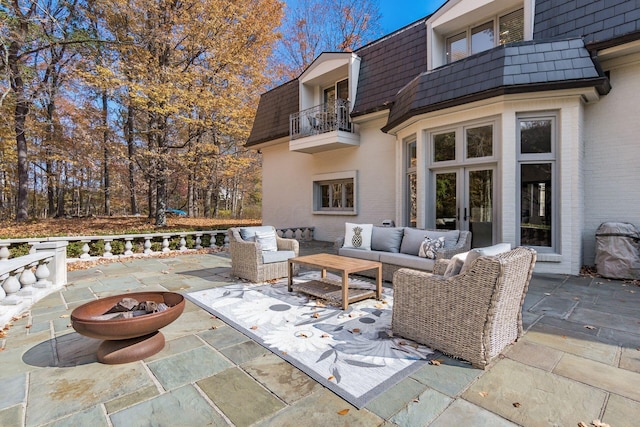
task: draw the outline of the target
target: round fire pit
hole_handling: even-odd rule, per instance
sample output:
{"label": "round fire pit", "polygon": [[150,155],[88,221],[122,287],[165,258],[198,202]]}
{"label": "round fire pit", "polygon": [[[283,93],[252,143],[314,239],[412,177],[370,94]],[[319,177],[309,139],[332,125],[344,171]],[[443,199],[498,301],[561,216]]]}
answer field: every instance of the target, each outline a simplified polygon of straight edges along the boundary
{"label": "round fire pit", "polygon": [[[140,292],[106,297],[81,305],[72,311],[71,316],[72,327],[80,334],[105,341],[98,347],[97,356],[99,361],[106,364],[117,364],[126,363],[143,359],[157,353],[164,347],[165,341],[164,336],[158,330],[172,322],[180,316],[184,309],[185,304],[184,297],[178,293],[168,292]],[[163,303],[168,307],[166,310],[127,318],[103,319],[105,313],[125,298],[131,298],[140,302],[149,301],[157,303]]]}

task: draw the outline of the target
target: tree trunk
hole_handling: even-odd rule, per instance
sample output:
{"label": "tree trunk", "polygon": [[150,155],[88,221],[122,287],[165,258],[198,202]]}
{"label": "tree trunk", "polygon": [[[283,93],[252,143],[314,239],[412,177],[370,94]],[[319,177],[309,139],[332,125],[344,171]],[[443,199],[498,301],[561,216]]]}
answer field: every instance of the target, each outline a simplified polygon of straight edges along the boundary
{"label": "tree trunk", "polygon": [[131,215],[137,215],[139,212],[136,194],[136,189],[135,172],[134,161],[135,149],[133,133],[134,133],[134,126],[133,107],[129,101],[127,108],[127,121],[125,129],[128,151],[128,165],[129,181]]}
{"label": "tree trunk", "polygon": [[104,154],[103,164],[104,184],[104,213],[107,217],[111,215],[110,202],[109,156],[108,126],[108,100],[106,91],[102,91],[102,103],[103,133],[103,146]]}

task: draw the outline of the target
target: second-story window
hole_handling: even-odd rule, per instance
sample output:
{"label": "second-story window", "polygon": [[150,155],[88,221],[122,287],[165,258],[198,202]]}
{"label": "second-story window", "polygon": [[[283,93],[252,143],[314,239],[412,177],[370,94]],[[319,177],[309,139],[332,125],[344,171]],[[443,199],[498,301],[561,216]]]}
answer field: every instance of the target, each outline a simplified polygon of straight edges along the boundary
{"label": "second-story window", "polygon": [[499,45],[524,40],[524,9],[520,9],[507,14],[502,15],[481,24],[468,27],[447,38],[446,41],[446,51],[447,63],[451,63],[466,57],[492,48]]}

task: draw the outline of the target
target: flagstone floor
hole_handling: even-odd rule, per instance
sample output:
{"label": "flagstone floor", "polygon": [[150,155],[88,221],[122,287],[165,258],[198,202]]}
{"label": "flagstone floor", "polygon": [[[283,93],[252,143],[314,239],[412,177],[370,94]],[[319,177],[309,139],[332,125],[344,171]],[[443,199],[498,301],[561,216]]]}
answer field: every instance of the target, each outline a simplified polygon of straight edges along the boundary
{"label": "flagstone floor", "polygon": [[[481,426],[576,426],[580,421],[588,425],[598,419],[614,427],[638,425],[640,413],[640,287],[606,279],[557,275],[534,275],[524,306],[525,336],[484,372],[459,361],[443,357],[441,366],[427,365],[358,411],[306,375],[190,302],[179,319],[162,329],[168,343],[161,352],[143,361],[120,365],[102,365],[96,361],[95,352],[99,341],[78,335],[69,324],[72,309],[95,298],[131,291],[158,290],[185,292],[230,284],[230,261],[226,253],[129,260],[69,273],[69,285],[38,302],[28,315],[14,322],[0,341],[0,426],[237,426]],[[331,250],[331,245],[316,242],[301,245],[302,254]]]}

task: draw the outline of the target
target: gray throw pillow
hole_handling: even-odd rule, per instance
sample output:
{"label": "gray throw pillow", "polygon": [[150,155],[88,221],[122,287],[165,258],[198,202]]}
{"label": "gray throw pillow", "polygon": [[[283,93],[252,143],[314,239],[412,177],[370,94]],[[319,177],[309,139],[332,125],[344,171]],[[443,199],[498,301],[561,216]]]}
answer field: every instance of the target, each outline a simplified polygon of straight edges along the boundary
{"label": "gray throw pillow", "polygon": [[397,253],[400,251],[400,246],[403,238],[404,228],[400,227],[385,227],[373,226],[371,248],[373,250]]}
{"label": "gray throw pillow", "polygon": [[406,227],[404,230],[402,241],[400,249],[400,252],[405,254],[417,256],[419,252],[420,246],[427,236],[426,235],[426,230],[410,228]]}

